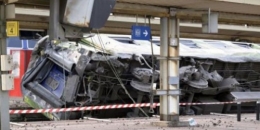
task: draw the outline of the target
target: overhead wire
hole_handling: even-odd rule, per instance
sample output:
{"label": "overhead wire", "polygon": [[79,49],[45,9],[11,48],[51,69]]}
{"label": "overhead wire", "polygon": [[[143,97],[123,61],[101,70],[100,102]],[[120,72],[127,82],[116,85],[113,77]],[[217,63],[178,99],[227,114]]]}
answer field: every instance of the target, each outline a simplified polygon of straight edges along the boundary
{"label": "overhead wire", "polygon": [[[62,50],[62,57],[63,61],[62,65],[62,69],[63,73],[62,71],[63,75],[63,82],[64,80],[63,84],[64,82],[64,88],[66,85],[66,80],[65,67],[64,62],[65,64],[65,57],[64,59],[65,55],[64,57],[64,51],[65,47],[63,46],[61,46]],[[65,119],[67,119],[67,112],[65,112]],[[66,101],[65,103],[65,108],[67,108]]]}
{"label": "overhead wire", "polygon": [[[137,103],[135,101],[129,93],[123,83],[116,70],[112,64],[107,58],[105,55],[106,60],[108,63],[111,69],[118,80],[120,84],[125,91],[125,92],[133,102],[133,103]],[[103,43],[102,39],[99,34],[98,30],[97,29],[98,34],[98,38],[102,47],[101,48],[105,49],[105,47]],[[143,109],[139,107],[139,108],[143,113],[145,115],[148,117],[149,117],[143,110]]]}
{"label": "overhead wire", "polygon": [[[151,83],[150,98],[150,108],[149,112],[152,113],[154,113],[153,106],[154,94],[153,93],[154,79],[155,69],[154,54],[153,46],[152,39],[152,34],[150,37],[151,50],[152,54],[151,58],[152,56],[152,68],[151,66],[152,72],[152,79]],[[150,17],[148,17],[149,24],[148,22],[150,28],[151,24]]]}
{"label": "overhead wire", "polygon": [[[105,47],[103,43],[102,39],[99,34],[99,32],[97,29],[98,34],[98,36],[97,34],[101,47],[102,48],[98,48],[102,50],[102,54],[106,59],[106,61],[111,69],[115,76],[119,82],[121,86],[125,91],[125,92],[132,101],[132,102],[136,104],[136,102],[132,97],[124,85],[124,84],[118,74],[115,68],[111,62],[104,53],[105,51]],[[63,76],[64,80],[63,80],[64,85],[66,85],[66,80],[65,80],[66,78],[65,65],[64,66],[65,58],[64,53],[62,55],[63,62],[62,64]],[[142,112],[145,116],[149,117],[144,111],[141,107],[138,107]],[[145,59],[144,60],[146,65],[150,68],[155,68],[150,66],[149,65]],[[65,48],[65,47],[62,47],[62,51],[63,53]],[[65,113],[65,119],[67,119],[67,113]],[[92,43],[94,43],[92,38],[91,36]],[[67,108],[66,103],[65,104],[65,108]],[[96,46],[91,46],[94,47],[96,50]],[[153,54],[153,50],[152,48],[152,52]],[[153,65],[154,67],[154,64]]]}
{"label": "overhead wire", "polygon": [[249,83],[259,82],[260,80],[254,80],[250,81],[237,84],[239,85],[245,85]]}
{"label": "overhead wire", "polygon": [[[107,57],[108,56],[104,55],[105,49],[105,47],[103,43],[102,39],[99,34],[99,30],[97,28],[97,35],[99,42],[101,46],[102,51],[102,55],[105,57],[108,64],[114,74],[119,82],[121,86],[125,91],[125,92],[132,101],[135,105],[136,103],[136,102],[132,97],[124,85],[115,68]],[[147,117],[149,117],[144,111],[141,107],[138,107],[139,110],[142,111],[143,114]]]}

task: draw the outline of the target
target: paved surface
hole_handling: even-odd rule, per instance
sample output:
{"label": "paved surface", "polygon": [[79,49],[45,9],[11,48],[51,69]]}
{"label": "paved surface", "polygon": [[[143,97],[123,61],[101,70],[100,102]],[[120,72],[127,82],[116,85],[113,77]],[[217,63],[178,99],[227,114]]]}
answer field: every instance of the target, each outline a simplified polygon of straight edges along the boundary
{"label": "paved surface", "polygon": [[15,97],[10,97],[9,104],[11,106],[8,106],[12,109],[19,109],[26,108],[30,108],[29,105],[28,105],[23,102],[23,98]]}
{"label": "paved surface", "polygon": [[58,121],[36,122],[25,122],[19,123],[26,126],[11,125],[11,130],[69,130],[73,129],[78,130],[88,130],[86,129],[93,130],[91,129],[100,130],[224,130],[260,130],[260,122],[256,121],[254,114],[242,114],[242,122],[236,122],[236,115],[226,116],[227,115],[219,116],[214,115],[202,116],[190,116],[180,117],[181,120],[187,120],[192,117],[199,125],[195,127],[189,127],[173,128],[153,126],[152,127],[151,122],[159,121],[159,118],[143,119],[138,118],[132,119],[111,119],[112,122],[105,122],[90,120],[67,121]]}

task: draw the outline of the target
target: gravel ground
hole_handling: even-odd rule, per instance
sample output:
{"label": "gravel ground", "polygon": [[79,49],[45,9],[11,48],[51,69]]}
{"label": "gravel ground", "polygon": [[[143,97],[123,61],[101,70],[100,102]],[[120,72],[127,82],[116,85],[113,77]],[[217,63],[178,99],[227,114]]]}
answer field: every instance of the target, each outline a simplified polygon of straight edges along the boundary
{"label": "gravel ground", "polygon": [[9,104],[9,108],[12,109],[17,109],[26,108],[30,108],[30,106],[28,104],[24,103],[22,98],[16,97],[18,98],[10,97]]}
{"label": "gravel ground", "polygon": [[94,129],[97,130],[260,130],[260,122],[255,120],[255,114],[243,114],[240,122],[236,122],[236,115],[229,115],[231,116],[223,115],[219,116],[215,115],[195,116],[180,116],[180,120],[186,121],[192,117],[198,125],[194,127],[178,127],[180,128],[172,127],[160,127],[151,125],[151,122],[156,122],[160,119],[155,117],[148,119],[143,118],[121,119],[107,119],[103,121],[89,120],[84,120],[62,121],[57,121],[35,122],[25,122],[19,123],[26,126],[11,125],[11,130],[73,130],[71,129],[78,130]]}

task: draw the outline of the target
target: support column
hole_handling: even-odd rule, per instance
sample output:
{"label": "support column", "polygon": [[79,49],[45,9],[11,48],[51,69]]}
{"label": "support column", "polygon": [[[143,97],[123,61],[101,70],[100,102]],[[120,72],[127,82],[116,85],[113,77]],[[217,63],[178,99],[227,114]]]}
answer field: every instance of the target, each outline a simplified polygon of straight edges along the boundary
{"label": "support column", "polygon": [[49,25],[49,34],[50,40],[58,40],[59,38],[59,31],[60,23],[59,18],[60,12],[59,14],[60,10],[60,0],[50,0],[50,10]]}
{"label": "support column", "polygon": [[260,112],[260,101],[257,101],[256,106],[256,120],[259,121],[260,119],[260,114],[259,116]]}
{"label": "support column", "polygon": [[[161,18],[160,22],[161,26],[160,37],[160,56],[163,57],[167,57],[168,55],[168,22],[168,18]],[[168,70],[167,72],[168,64],[167,66],[168,62],[167,60],[161,60],[160,63],[160,89],[163,90],[167,90],[168,86]],[[168,112],[168,104],[167,95],[164,95],[160,96],[160,120],[163,121],[168,121],[168,116],[167,118]]]}
{"label": "support column", "polygon": [[[177,17],[173,17],[169,19],[169,28],[168,49],[168,74],[168,88],[170,91],[175,90],[179,91],[179,49],[179,19],[175,18]],[[170,121],[179,122],[179,95],[168,95],[168,109],[169,119]]]}
{"label": "support column", "polygon": [[[0,130],[10,130],[10,123],[9,106],[9,91],[3,91],[2,88],[3,86],[1,84],[2,80],[1,76],[2,74],[6,74],[9,73],[5,71],[1,71],[0,80],[0,114],[0,118],[1,122],[0,126]],[[0,55],[5,55],[7,54],[6,37],[6,17],[5,5],[0,5],[0,13],[1,11],[0,18],[0,27],[1,31],[0,36],[1,41],[0,46]]]}
{"label": "support column", "polygon": [[241,120],[241,102],[237,102],[237,121],[240,122]]}
{"label": "support column", "polygon": [[161,57],[166,58],[166,60],[161,60],[160,65],[161,84],[160,85],[161,90],[166,90],[168,94],[160,96],[160,101],[161,105],[160,110],[160,120],[163,121],[169,121],[175,124],[179,124],[179,95],[177,94],[169,94],[174,91],[179,91],[179,80],[178,76],[179,74],[178,69],[179,71],[179,59],[178,61],[179,55],[179,22],[177,18],[175,17],[171,17],[173,18],[161,18],[161,48],[160,53],[161,51]]}

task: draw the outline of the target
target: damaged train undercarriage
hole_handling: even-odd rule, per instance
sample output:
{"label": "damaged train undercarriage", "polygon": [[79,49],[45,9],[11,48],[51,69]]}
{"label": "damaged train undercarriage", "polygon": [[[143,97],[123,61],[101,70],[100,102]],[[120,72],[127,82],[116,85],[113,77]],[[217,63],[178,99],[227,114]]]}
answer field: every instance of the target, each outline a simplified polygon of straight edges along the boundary
{"label": "damaged train undercarriage", "polygon": [[[99,105],[132,103],[135,102],[150,102],[151,81],[155,82],[158,89],[159,87],[160,72],[159,69],[159,60],[156,60],[156,64],[152,65],[152,58],[156,59],[156,55],[160,55],[160,47],[154,44],[154,57],[152,56],[150,43],[145,41],[136,41],[131,44],[124,44],[115,39],[109,37],[105,35],[95,35],[91,34],[88,38],[84,38],[77,43],[66,41],[56,44],[52,43],[48,40],[48,36],[41,38],[34,49],[32,55],[27,71],[24,76],[21,85],[25,102],[34,108],[63,108]],[[237,44],[229,43],[220,43],[186,40],[180,40],[180,67],[179,71],[180,77],[180,88],[182,93],[180,97],[180,102],[201,102],[224,101],[233,101],[230,91],[259,91],[259,75],[260,50],[252,48],[246,48]],[[58,120],[80,118],[83,114],[100,117],[125,117],[144,116],[144,113],[140,112],[138,108],[132,109],[115,110],[97,111],[92,111],[84,113],[80,112],[73,112],[45,114],[49,119]],[[217,106],[185,106],[180,109],[180,114],[205,114],[208,112],[229,112],[232,105],[221,105]],[[154,95],[153,102],[159,102],[159,97]],[[145,113],[149,114],[150,108],[143,108]],[[156,71],[152,70],[154,65]],[[156,113],[160,112],[155,109]]]}

